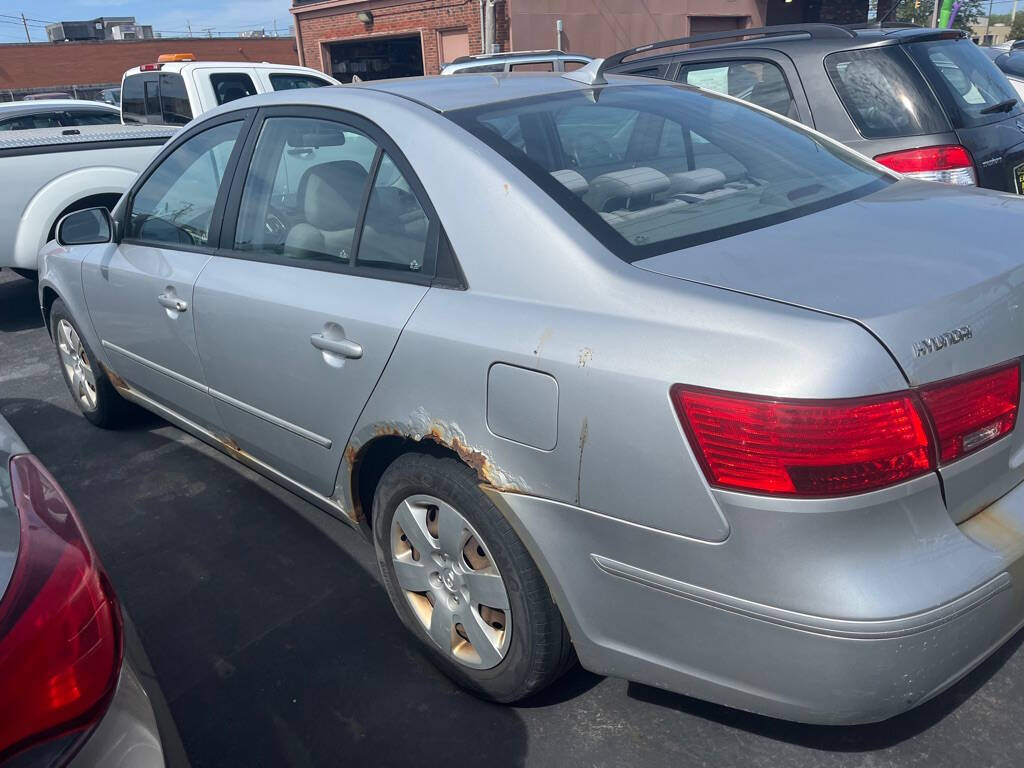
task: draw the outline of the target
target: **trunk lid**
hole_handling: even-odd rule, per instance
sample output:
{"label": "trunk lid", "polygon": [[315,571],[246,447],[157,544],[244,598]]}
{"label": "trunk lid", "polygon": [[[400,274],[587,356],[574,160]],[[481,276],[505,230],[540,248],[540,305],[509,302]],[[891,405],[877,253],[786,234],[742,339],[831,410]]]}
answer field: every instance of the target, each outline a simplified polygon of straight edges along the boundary
{"label": "trunk lid", "polygon": [[[1024,201],[1013,196],[954,186],[905,180],[863,198],[781,224],[699,246],[634,262],[634,266],[676,278],[712,285],[850,319],[864,326],[886,347],[913,387],[990,367],[1024,355]],[[965,519],[1024,479],[1024,429],[1018,426],[1009,437],[942,469],[948,507],[955,520]]]}

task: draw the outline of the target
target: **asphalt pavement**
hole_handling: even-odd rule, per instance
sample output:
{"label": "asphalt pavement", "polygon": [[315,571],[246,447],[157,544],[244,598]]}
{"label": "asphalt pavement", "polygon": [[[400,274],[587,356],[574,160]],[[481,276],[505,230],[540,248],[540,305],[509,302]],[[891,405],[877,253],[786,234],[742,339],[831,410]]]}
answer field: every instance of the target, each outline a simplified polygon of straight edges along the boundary
{"label": "asphalt pavement", "polygon": [[880,724],[850,728],[803,726],[756,716],[577,669],[536,699],[515,707],[491,705],[460,691],[430,664],[397,621],[377,576],[372,550],[359,533],[154,416],[118,432],[95,429],[79,415],[58,371],[55,352],[43,327],[33,283],[0,271],[0,410],[61,483],[75,503],[143,642],[192,766],[496,766],[674,766],[929,766],[1018,766],[1024,764],[1024,635],[1020,634],[948,692],[905,715]]}

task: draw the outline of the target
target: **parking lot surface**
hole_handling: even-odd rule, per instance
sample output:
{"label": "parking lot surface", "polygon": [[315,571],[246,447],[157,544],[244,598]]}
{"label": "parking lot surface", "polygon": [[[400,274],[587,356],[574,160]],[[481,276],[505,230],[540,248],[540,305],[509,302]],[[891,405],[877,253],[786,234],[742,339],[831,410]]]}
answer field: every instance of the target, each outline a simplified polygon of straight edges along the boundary
{"label": "parking lot surface", "polygon": [[34,285],[5,271],[0,274],[0,410],[74,500],[121,598],[135,622],[193,766],[483,766],[1000,766],[1020,765],[1024,744],[1024,656],[1021,633],[948,692],[904,716],[876,725],[848,728],[802,726],[756,716],[577,669],[526,706],[504,707],[484,703],[458,689],[432,667],[400,625],[377,578],[373,552],[357,532],[154,416],[118,433],[95,429],[78,414],[58,371],[56,357],[40,318]]}

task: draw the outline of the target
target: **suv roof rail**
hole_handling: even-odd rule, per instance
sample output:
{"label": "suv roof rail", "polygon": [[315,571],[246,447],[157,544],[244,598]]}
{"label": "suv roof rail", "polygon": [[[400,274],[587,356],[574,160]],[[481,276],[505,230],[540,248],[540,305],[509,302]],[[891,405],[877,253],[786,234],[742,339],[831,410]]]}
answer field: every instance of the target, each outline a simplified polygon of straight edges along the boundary
{"label": "suv roof rail", "polygon": [[823,24],[783,25],[707,33],[646,44],[615,53],[603,60],[598,74],[602,74],[606,69],[619,65],[626,59],[634,55],[660,49],[688,44],[757,36],[769,37],[793,35],[806,35],[813,39],[847,39],[857,37],[850,30],[838,25]]}
{"label": "suv roof rail", "polygon": [[448,63],[453,64],[472,62],[487,59],[492,59],[522,56],[560,56],[569,55],[564,51],[556,49],[551,49],[547,50],[508,51],[500,52],[463,55]]}
{"label": "suv roof rail", "polygon": [[853,24],[843,25],[846,30],[886,29],[923,28],[922,25],[908,22],[903,22],[887,21],[882,23],[874,22],[862,22]]}

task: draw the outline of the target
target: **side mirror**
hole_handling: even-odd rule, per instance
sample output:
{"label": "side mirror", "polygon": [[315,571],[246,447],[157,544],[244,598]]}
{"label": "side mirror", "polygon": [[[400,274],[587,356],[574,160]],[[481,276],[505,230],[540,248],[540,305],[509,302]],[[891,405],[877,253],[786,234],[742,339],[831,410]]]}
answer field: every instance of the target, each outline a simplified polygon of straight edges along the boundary
{"label": "side mirror", "polygon": [[56,241],[63,246],[109,243],[113,238],[114,226],[109,211],[105,208],[99,207],[69,213],[58,222],[56,230]]}

